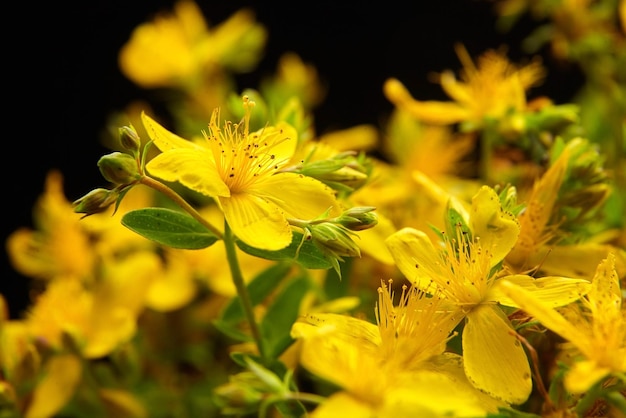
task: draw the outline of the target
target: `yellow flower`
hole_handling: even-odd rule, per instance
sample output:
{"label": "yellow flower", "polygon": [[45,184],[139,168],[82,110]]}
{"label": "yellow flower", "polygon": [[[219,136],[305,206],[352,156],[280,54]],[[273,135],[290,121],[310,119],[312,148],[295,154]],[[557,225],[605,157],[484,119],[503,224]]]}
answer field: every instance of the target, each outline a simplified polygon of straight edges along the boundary
{"label": "yellow flower", "polygon": [[535,181],[527,199],[527,203],[525,208],[518,217],[520,224],[520,235],[514,247],[505,258],[505,264],[516,272],[531,271],[540,268],[545,274],[581,278],[591,277],[599,263],[612,251],[615,255],[616,270],[621,278],[626,272],[626,253],[617,246],[601,243],[602,234],[598,234],[592,240],[570,244],[560,244],[559,240],[567,233],[558,229],[562,220],[554,216],[559,204],[559,194],[567,172],[572,149],[578,141],[570,142],[541,178]]}
{"label": "yellow flower", "polygon": [[444,300],[437,296],[430,297],[416,288],[403,286],[398,306],[393,305],[394,294],[391,282],[379,288],[379,297],[376,309],[377,326],[365,320],[337,314],[308,314],[293,325],[292,336],[301,342],[301,362],[310,372],[341,387],[313,412],[312,417],[348,416],[353,417],[444,417],[484,416],[488,412],[496,412],[498,407],[506,405],[474,389],[464,376],[461,356],[444,352],[451,331],[458,321],[454,313],[443,309]]}
{"label": "yellow flower", "polygon": [[480,127],[485,118],[500,118],[512,109],[522,111],[526,109],[525,91],[536,84],[544,77],[544,70],[537,60],[525,66],[518,67],[511,64],[502,51],[489,50],[479,57],[477,65],[474,64],[464,47],[459,45],[455,49],[464,68],[459,81],[450,70],[441,74],[439,81],[444,91],[454,101],[450,102],[432,101],[419,101],[414,99],[398,79],[388,79],[384,86],[385,96],[397,107],[405,110],[421,121],[433,124],[451,124],[468,121],[473,126]]}
{"label": "yellow flower", "polygon": [[146,88],[184,86],[188,83],[192,85],[203,75],[208,78],[214,77],[226,68],[242,71],[250,69],[258,60],[267,36],[266,31],[262,26],[255,24],[253,14],[248,10],[240,10],[220,25],[209,29],[200,9],[194,1],[182,0],[174,4],[174,13],[158,15],[153,21],[142,24],[134,30],[129,40],[121,49],[119,55],[119,64],[122,72],[134,82]]}
{"label": "yellow flower", "polygon": [[153,277],[159,274],[161,266],[157,255],[149,252],[139,252],[128,256],[121,261],[105,263],[102,267],[102,274],[90,290],[77,280],[70,278],[59,278],[50,282],[46,289],[29,309],[25,320],[30,335],[56,348],[61,346],[63,333],[71,335],[76,341],[85,357],[92,358],[103,356],[115,349],[118,345],[127,341],[134,335],[136,328],[136,319],[144,307],[145,297]]}
{"label": "yellow flower", "polygon": [[237,237],[249,245],[260,249],[277,250],[288,246],[292,239],[292,230],[287,218],[314,219],[330,208],[330,215],[337,216],[342,211],[332,189],[315,179],[294,173],[280,171],[288,163],[296,150],[297,140],[295,130],[285,123],[279,123],[276,127],[269,126],[251,134],[248,130],[250,101],[244,100],[246,115],[241,124],[226,123],[221,129],[219,123],[219,109],[215,110],[210,121],[208,133],[204,133],[204,142],[197,143],[183,139],[168,131],[144,113],[142,118],[150,137],[162,152],[151,160],[146,167],[151,174],[166,181],[177,181],[189,188],[214,199],[221,209],[229,226]]}
{"label": "yellow flower", "polygon": [[73,277],[88,282],[92,281],[99,262],[120,253],[134,250],[154,248],[154,243],[129,230],[120,223],[121,216],[129,210],[149,205],[152,197],[152,191],[144,186],[134,187],[127,193],[114,216],[111,208],[105,212],[81,219],[81,215],[75,212],[71,202],[64,195],[62,174],[57,171],[52,171],[47,174],[44,193],[38,198],[34,213],[34,229],[20,228],[12,233],[7,240],[7,252],[14,268],[23,275],[37,279],[50,280],[59,277]]}
{"label": "yellow flower", "polygon": [[564,381],[566,389],[574,393],[581,393],[586,391],[593,385],[602,379],[612,374],[624,376],[626,372],[626,311],[623,305],[623,298],[615,266],[615,256],[611,254],[598,265],[590,290],[579,302],[557,309],[533,297],[532,293],[506,280],[502,281],[502,291],[513,300],[525,311],[536,318],[547,328],[558,334],[567,341],[565,346],[574,348],[580,355],[575,357],[573,366],[567,373]]}
{"label": "yellow flower", "polygon": [[69,275],[79,277],[86,277],[90,275],[95,261],[89,238],[80,222],[80,215],[74,212],[71,203],[65,197],[63,190],[63,179],[61,173],[57,171],[52,171],[47,174],[44,193],[37,200],[34,212],[34,223],[37,229],[21,228],[13,232],[7,239],[7,253],[14,268],[22,274],[29,277],[48,280],[60,275]]}
{"label": "yellow flower", "polygon": [[517,338],[510,322],[498,304],[515,306],[514,302],[500,292],[498,284],[504,277],[527,289],[539,298],[554,306],[564,305],[578,298],[588,287],[588,281],[556,277],[545,277],[538,279],[525,275],[504,275],[497,267],[514,245],[519,235],[519,224],[512,214],[502,209],[498,195],[489,186],[483,186],[473,198],[467,224],[471,230],[466,232],[458,228],[456,235],[445,240],[443,250],[436,247],[424,232],[410,228],[404,228],[388,238],[387,243],[398,267],[407,279],[420,288],[430,291],[437,290],[444,295],[451,309],[457,309],[465,319],[462,342],[465,371],[469,379],[480,389],[495,397],[514,404],[520,404],[529,397],[532,387],[529,364],[522,346]]}
{"label": "yellow flower", "polygon": [[[553,212],[558,197],[558,193],[564,180],[568,164],[569,153],[566,148],[559,157],[539,179],[535,181],[527,201],[528,202],[523,212],[519,215],[520,227],[520,235],[513,248],[506,257],[506,262],[517,270],[529,269],[531,260],[543,260],[556,235],[558,224],[551,224]],[[557,263],[561,264],[560,258]]]}

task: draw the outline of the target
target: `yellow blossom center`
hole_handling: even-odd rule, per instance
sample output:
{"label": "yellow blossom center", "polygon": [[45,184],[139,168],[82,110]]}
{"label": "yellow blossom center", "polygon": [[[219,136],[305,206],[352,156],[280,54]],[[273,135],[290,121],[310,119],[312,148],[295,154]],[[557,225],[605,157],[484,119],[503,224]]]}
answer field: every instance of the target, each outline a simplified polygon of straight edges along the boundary
{"label": "yellow blossom center", "polygon": [[271,176],[289,161],[288,157],[279,158],[273,150],[279,144],[288,138],[281,136],[282,130],[274,131],[270,133],[264,130],[257,132],[249,133],[250,110],[255,104],[244,96],[245,115],[241,123],[225,122],[222,129],[219,125],[219,110],[214,111],[209,126],[209,133],[203,132],[205,138],[214,157],[217,169],[222,179],[233,194],[249,190],[250,186],[259,181],[262,177]]}
{"label": "yellow blossom center", "polygon": [[483,248],[478,237],[472,241],[459,226],[456,238],[446,239],[445,250],[440,255],[443,268],[443,275],[433,278],[443,294],[467,312],[477,305],[481,304],[495,277],[490,274],[491,255],[489,251]]}
{"label": "yellow blossom center", "polygon": [[389,280],[388,285],[382,283],[378,290],[378,302],[376,306],[376,318],[381,338],[380,357],[398,366],[397,370],[417,368],[419,364],[433,356],[442,353],[453,329],[458,322],[453,313],[442,309],[442,299],[438,296],[429,296],[418,288],[403,285],[398,305],[394,306],[394,292],[392,288],[393,281]]}

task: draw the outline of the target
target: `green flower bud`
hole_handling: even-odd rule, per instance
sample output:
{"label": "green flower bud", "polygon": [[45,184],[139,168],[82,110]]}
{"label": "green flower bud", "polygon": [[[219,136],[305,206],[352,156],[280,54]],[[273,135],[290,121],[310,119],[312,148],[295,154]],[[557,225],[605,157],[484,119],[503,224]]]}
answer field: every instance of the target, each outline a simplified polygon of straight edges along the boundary
{"label": "green flower bud", "polygon": [[307,176],[315,178],[323,182],[337,190],[343,189],[350,190],[355,190],[364,185],[368,178],[368,169],[358,161],[358,156],[353,152],[347,152],[340,153],[329,159],[314,161],[305,163],[295,171]]}
{"label": "green flower bud", "polygon": [[118,129],[120,142],[123,148],[134,153],[138,152],[141,145],[141,141],[135,129],[131,126],[124,126]]}
{"label": "green flower bud", "polygon": [[324,250],[339,258],[344,257],[360,257],[360,249],[350,236],[350,231],[341,225],[327,222],[309,225],[309,230],[314,241],[319,246]]}
{"label": "green flower bud", "polygon": [[260,385],[256,376],[250,372],[242,372],[230,377],[230,381],[215,388],[214,393],[218,405],[224,413],[237,414],[244,414],[256,411],[264,396],[261,385]]}
{"label": "green flower bud", "polygon": [[104,178],[111,183],[118,185],[125,185],[135,183],[140,177],[140,176],[135,158],[127,154],[118,152],[114,152],[100,158],[98,162],[98,166]]}
{"label": "green flower bud", "polygon": [[110,190],[99,188],[91,191],[81,198],[73,202],[74,212],[79,213],[84,213],[86,216],[102,212],[106,210],[117,201],[119,194],[118,190]]}
{"label": "green flower bud", "polygon": [[543,108],[539,111],[528,116],[526,122],[529,128],[538,131],[543,131],[558,132],[568,126],[578,122],[580,109],[577,105],[569,104],[563,105],[556,105]]}
{"label": "green flower bud", "polygon": [[342,213],[336,220],[342,226],[352,231],[360,231],[374,227],[378,222],[378,216],[374,213],[375,207],[354,207]]}

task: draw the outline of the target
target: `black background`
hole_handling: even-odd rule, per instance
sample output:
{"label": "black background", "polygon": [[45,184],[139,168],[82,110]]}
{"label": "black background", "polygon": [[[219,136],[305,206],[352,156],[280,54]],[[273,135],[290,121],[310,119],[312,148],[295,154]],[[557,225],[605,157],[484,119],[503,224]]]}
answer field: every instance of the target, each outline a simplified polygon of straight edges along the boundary
{"label": "black background", "polygon": [[[133,99],[150,97],[149,93],[136,87],[121,74],[117,67],[117,54],[135,26],[151,18],[156,12],[171,10],[173,0],[95,1],[21,3],[5,14],[3,60],[4,67],[2,180],[2,242],[18,227],[32,227],[32,207],[42,190],[46,173],[53,168],[62,170],[67,200],[79,198],[93,188],[106,187],[96,165],[100,156],[110,151],[99,144],[99,138],[109,113],[121,109]],[[454,43],[462,42],[474,58],[488,48],[509,44],[509,56],[514,62],[525,56],[521,51],[521,41],[537,23],[526,18],[508,34],[497,32],[492,1],[455,0],[402,2],[394,0],[370,3],[349,1],[313,2],[197,1],[210,25],[218,24],[241,7],[248,6],[255,10],[257,20],[269,29],[269,38],[263,60],[255,72],[239,78],[239,88],[256,87],[259,78],[274,71],[279,56],[286,51],[296,52],[307,62],[314,64],[329,90],[325,103],[315,111],[315,120],[318,133],[363,123],[376,123],[392,108],[382,94],[382,83],[390,76],[400,78],[418,99],[446,100],[439,86],[428,81],[428,74],[446,69],[458,70],[460,65],[453,48]],[[581,82],[574,69],[557,66],[543,50],[544,62],[551,72],[544,86],[531,91],[530,95],[545,94],[560,102],[568,101]],[[8,300],[11,317],[18,318],[27,302],[28,279],[13,271],[3,248],[0,291]]]}

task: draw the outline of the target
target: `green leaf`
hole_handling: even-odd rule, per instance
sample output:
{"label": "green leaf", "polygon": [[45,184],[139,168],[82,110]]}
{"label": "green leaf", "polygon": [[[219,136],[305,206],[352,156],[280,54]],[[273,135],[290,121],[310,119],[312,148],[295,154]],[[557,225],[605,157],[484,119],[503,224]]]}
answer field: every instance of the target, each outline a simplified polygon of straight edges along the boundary
{"label": "green leaf", "polygon": [[328,269],[333,267],[332,259],[321,250],[310,240],[303,240],[303,234],[294,230],[292,241],[289,246],[281,250],[275,251],[269,251],[255,248],[248,245],[239,240],[236,241],[237,246],[243,251],[251,255],[262,258],[272,260],[288,260],[295,261],[302,266],[309,269]]}
{"label": "green leaf", "polygon": [[126,213],[122,218],[121,223],[128,228],[140,235],[151,240],[169,247],[181,249],[200,249],[208,247],[217,241],[219,238],[199,222],[190,216],[182,212],[170,209],[162,208],[145,208]]}
{"label": "green leaf", "polygon": [[243,342],[253,342],[254,340],[250,334],[244,332],[239,328],[237,324],[223,321],[218,319],[213,321],[212,322],[216,329],[233,340]]}
{"label": "green leaf", "polygon": [[[247,285],[248,292],[253,306],[257,305],[265,299],[271,292],[275,290],[279,283],[284,279],[291,268],[291,263],[281,263],[271,266],[260,273]],[[221,313],[220,321],[227,323],[237,323],[244,319],[244,313],[241,306],[239,297],[235,295]]]}
{"label": "green leaf", "polygon": [[291,329],[293,324],[299,316],[301,301],[310,289],[311,284],[305,274],[295,279],[291,280],[288,284],[268,308],[262,320],[261,326],[263,337],[267,343],[266,347],[268,350],[267,355],[272,358],[278,357],[293,341],[290,335]]}

